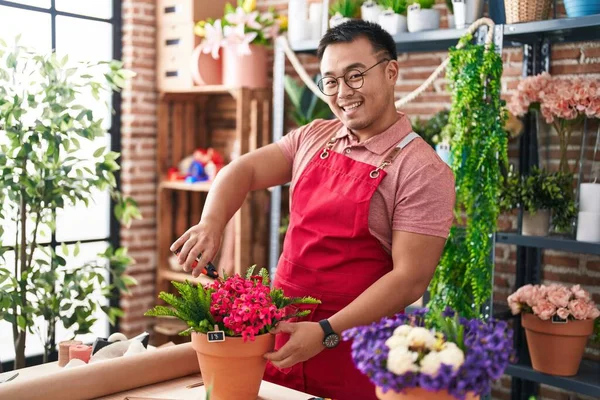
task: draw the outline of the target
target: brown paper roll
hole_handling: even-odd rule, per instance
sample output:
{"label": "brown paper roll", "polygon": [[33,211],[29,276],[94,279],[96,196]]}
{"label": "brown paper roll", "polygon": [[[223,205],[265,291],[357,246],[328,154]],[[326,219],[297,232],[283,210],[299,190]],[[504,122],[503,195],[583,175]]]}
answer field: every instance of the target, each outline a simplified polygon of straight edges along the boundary
{"label": "brown paper roll", "polygon": [[50,400],[69,400],[90,399],[193,374],[199,373],[199,367],[195,352],[189,343],[179,345],[162,348],[132,356],[122,357],[67,369],[62,369],[56,373],[19,380],[18,376],[14,381],[0,384],[0,399],[23,400],[45,399]]}

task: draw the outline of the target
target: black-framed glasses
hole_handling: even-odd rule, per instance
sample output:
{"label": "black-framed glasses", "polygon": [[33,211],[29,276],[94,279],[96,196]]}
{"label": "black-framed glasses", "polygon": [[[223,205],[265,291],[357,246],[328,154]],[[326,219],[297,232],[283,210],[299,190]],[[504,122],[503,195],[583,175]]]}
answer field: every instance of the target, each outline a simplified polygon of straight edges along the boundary
{"label": "black-framed glasses", "polygon": [[337,94],[339,90],[339,79],[343,78],[346,85],[352,89],[361,89],[364,83],[364,75],[370,70],[376,66],[386,61],[391,61],[388,59],[383,59],[372,66],[361,72],[360,70],[356,69],[348,70],[344,75],[337,77],[333,77],[327,76],[320,79],[317,85],[323,94],[329,96],[333,96]]}

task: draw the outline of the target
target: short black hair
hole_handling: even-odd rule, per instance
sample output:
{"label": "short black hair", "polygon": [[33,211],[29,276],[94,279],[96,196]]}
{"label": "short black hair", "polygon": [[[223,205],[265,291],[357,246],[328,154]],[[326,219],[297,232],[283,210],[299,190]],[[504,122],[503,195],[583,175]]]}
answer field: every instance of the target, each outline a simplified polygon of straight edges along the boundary
{"label": "short black hair", "polygon": [[372,45],[375,52],[385,51],[391,60],[397,60],[397,54],[396,45],[392,36],[378,24],[360,19],[353,19],[329,29],[321,39],[317,51],[317,56],[320,62],[325,50],[329,45],[337,43],[349,43],[360,37],[366,37]]}

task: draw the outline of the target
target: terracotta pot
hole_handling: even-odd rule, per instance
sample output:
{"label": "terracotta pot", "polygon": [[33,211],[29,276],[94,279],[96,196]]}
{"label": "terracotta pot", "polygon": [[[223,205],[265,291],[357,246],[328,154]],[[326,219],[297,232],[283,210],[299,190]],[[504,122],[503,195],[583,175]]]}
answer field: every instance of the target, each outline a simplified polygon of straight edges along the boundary
{"label": "terracotta pot", "polygon": [[[431,392],[419,387],[415,388],[410,388],[401,393],[390,390],[388,390],[385,394],[380,387],[376,387],[376,394],[379,400],[457,400],[445,390],[441,391]],[[464,398],[467,400],[479,400],[479,397],[470,393]]]}
{"label": "terracotta pot", "polygon": [[196,352],[202,376],[206,387],[211,389],[211,400],[257,400],[267,360],[262,356],[274,349],[275,335],[267,334],[256,336],[254,341],[244,342],[242,338],[226,337],[224,342],[208,342],[206,334],[192,333],[192,346]]}
{"label": "terracotta pot", "polygon": [[254,88],[268,88],[267,76],[268,66],[267,47],[260,45],[250,45],[251,54],[239,54],[237,45],[228,45],[223,48],[223,84],[228,87],[237,88],[243,87]]}
{"label": "terracotta pot", "polygon": [[547,236],[549,231],[550,214],[548,210],[538,210],[534,215],[528,212],[524,212],[523,215],[522,231],[523,235],[532,236]]}
{"label": "terracotta pot", "polygon": [[550,320],[542,320],[530,313],[522,313],[522,325],[525,331],[533,369],[547,374],[563,376],[571,376],[576,375],[589,337],[593,331],[593,320],[570,320],[566,323],[554,323]]}
{"label": "terracotta pot", "polygon": [[219,59],[214,59],[210,53],[206,54],[202,53],[200,44],[193,51],[190,61],[190,67],[193,80],[196,85],[222,85],[222,58],[220,55]]}

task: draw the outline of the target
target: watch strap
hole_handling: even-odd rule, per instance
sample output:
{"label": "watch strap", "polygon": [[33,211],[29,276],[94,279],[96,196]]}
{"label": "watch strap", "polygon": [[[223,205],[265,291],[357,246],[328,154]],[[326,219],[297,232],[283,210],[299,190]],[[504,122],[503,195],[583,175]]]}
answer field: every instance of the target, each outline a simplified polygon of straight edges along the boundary
{"label": "watch strap", "polygon": [[335,333],[331,325],[327,319],[322,319],[324,320],[320,320],[319,323],[325,334],[325,336]]}

